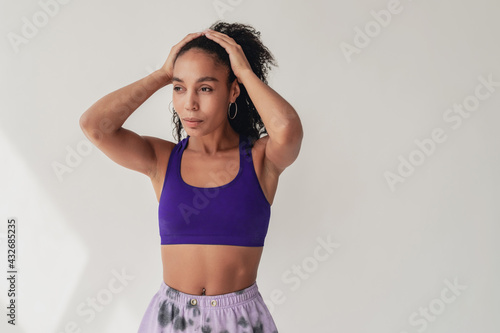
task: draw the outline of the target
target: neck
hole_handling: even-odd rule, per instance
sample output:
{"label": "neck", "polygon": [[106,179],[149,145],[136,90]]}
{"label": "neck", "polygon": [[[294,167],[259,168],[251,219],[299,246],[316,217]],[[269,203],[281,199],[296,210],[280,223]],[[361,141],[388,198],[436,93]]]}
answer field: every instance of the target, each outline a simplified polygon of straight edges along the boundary
{"label": "neck", "polygon": [[232,149],[237,145],[239,145],[239,134],[231,128],[229,130],[222,132],[218,132],[214,131],[205,135],[201,136],[189,136],[188,143],[189,149],[196,152],[203,154],[210,155],[214,155],[221,151],[224,151]]}

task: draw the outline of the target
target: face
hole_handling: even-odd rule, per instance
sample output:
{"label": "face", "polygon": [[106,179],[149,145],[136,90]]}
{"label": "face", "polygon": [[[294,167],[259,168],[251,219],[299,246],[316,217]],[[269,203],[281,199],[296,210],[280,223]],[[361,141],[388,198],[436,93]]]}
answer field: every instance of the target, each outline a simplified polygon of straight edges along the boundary
{"label": "face", "polygon": [[230,126],[227,117],[227,111],[229,104],[234,102],[239,93],[239,87],[236,80],[228,89],[227,81],[228,79],[228,69],[217,63],[212,56],[201,50],[197,49],[191,49],[176,59],[173,71],[173,105],[187,134],[195,136],[202,136],[218,129],[224,130],[224,126]]}

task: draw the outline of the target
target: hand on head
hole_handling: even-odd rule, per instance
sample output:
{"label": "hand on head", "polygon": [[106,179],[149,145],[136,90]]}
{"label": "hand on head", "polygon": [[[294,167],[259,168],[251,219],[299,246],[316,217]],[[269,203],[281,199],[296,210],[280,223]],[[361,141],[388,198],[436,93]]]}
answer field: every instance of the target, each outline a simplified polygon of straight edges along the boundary
{"label": "hand on head", "polygon": [[172,83],[172,80],[174,63],[178,53],[182,48],[186,44],[192,40],[203,35],[220,45],[225,49],[229,56],[231,67],[239,83],[243,83],[241,79],[246,73],[253,73],[250,65],[241,47],[234,39],[223,33],[209,29],[206,30],[188,34],[178,43],[172,47],[168,57],[166,61],[160,70],[164,72],[168,84]]}

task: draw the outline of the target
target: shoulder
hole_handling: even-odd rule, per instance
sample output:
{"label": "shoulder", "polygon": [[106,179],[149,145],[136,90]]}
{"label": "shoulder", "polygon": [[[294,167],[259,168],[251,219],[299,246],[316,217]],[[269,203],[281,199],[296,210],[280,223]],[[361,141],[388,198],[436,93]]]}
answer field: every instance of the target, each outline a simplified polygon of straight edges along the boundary
{"label": "shoulder", "polygon": [[252,158],[254,159],[254,163],[263,171],[265,171],[265,175],[277,177],[281,174],[282,170],[280,170],[267,158],[266,153],[266,148],[270,138],[267,134],[254,142],[252,149]]}
{"label": "shoulder", "polygon": [[178,144],[174,142],[162,139],[155,137],[147,136],[143,136],[144,138],[154,150],[156,158],[156,164],[151,172],[150,177],[152,180],[157,179],[164,176],[170,155],[171,153]]}

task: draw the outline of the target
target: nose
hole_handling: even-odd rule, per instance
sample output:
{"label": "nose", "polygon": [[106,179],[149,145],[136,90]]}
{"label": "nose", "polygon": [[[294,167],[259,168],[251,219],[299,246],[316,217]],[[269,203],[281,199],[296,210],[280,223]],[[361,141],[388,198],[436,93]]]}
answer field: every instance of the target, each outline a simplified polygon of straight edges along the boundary
{"label": "nose", "polygon": [[190,91],[186,93],[185,98],[184,108],[187,110],[196,110],[198,107],[197,97],[195,92],[194,91]]}

